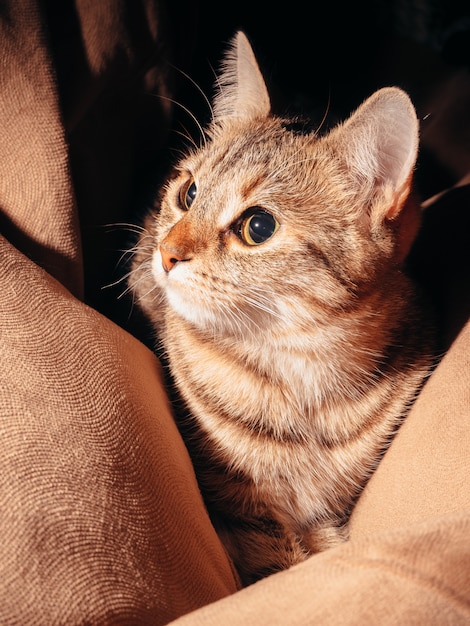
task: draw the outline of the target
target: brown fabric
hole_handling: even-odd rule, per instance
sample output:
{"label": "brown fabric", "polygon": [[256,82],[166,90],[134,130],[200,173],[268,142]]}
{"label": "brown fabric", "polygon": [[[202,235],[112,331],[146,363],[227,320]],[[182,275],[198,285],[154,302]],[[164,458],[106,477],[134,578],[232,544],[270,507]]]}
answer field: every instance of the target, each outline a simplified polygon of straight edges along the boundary
{"label": "brown fabric", "polygon": [[[106,246],[96,252],[90,244],[89,225],[121,220],[129,202],[131,170],[143,166],[132,151],[137,122],[151,113],[143,92],[169,90],[165,58],[146,36],[159,28],[159,5],[148,1],[140,16],[142,27],[131,39],[125,24],[136,26],[139,8],[112,0],[91,4],[86,2],[45,4],[50,16],[37,9],[44,4],[26,0],[2,3],[0,10],[0,267],[0,624],[160,624],[236,590],[233,572],[205,513],[187,453],[172,421],[156,357],[141,343],[93,309],[75,298],[84,296],[82,249],[97,269]],[[57,32],[70,42],[72,24],[77,25],[77,14],[82,15],[82,44],[89,50],[88,73],[61,69],[58,84],[51,50],[59,56]],[[106,142],[121,123],[121,133],[105,148]],[[163,130],[153,138],[157,147],[167,126],[160,121]],[[161,108],[158,98],[151,98],[156,116]],[[71,167],[81,152],[82,168]],[[75,101],[66,89],[82,96]],[[113,183],[119,190],[106,196]],[[96,194],[102,205],[89,201]],[[78,223],[85,224],[83,237]]]}
{"label": "brown fabric", "polygon": [[353,538],[367,536],[372,533],[398,528],[437,517],[451,512],[470,511],[470,322],[460,334],[423,390],[390,449],[362,495],[354,512],[351,533]]}
{"label": "brown fabric", "polygon": [[469,542],[470,523],[469,514],[437,519],[417,526],[412,526],[401,532],[390,532],[361,539],[320,554],[286,572],[275,575],[229,597],[172,622],[176,626],[218,626],[225,624],[236,626],[251,624],[266,626],[274,624],[294,626],[309,625],[336,626],[367,625],[402,626],[443,625],[462,626],[470,624],[470,606],[468,594],[468,580],[470,553]]}
{"label": "brown fabric", "polygon": [[42,625],[91,623],[164,624],[172,618],[235,590],[234,575],[209,523],[197,489],[189,458],[176,431],[161,384],[159,367],[152,353],[120,328],[78,300],[1,238],[0,247],[1,314],[0,368],[0,464],[0,624]]}
{"label": "brown fabric", "polygon": [[77,296],[83,292],[83,280],[78,223],[69,171],[67,152],[57,93],[42,22],[35,3],[25,0],[18,2],[2,3],[0,11],[1,70],[0,75],[0,160],[1,167],[0,184],[0,225],[2,233],[71,289]]}
{"label": "brown fabric", "polygon": [[468,253],[470,186],[446,194],[428,210],[424,233],[415,253],[416,270],[436,294],[443,330],[443,347],[450,347],[353,512],[351,542],[239,592],[235,575],[205,513],[186,450],[172,420],[157,359],[145,346],[108,318],[127,323],[129,301],[119,309],[115,291],[101,289],[111,280],[120,242],[106,237],[104,225],[128,219],[150,188],[169,123],[167,108],[156,95],[172,96],[173,82],[169,61],[179,66],[190,53],[187,24],[191,22],[191,1],[170,8],[160,2],[7,0],[0,5],[0,623],[5,625],[154,624],[252,624],[470,624],[470,463],[469,398]]}

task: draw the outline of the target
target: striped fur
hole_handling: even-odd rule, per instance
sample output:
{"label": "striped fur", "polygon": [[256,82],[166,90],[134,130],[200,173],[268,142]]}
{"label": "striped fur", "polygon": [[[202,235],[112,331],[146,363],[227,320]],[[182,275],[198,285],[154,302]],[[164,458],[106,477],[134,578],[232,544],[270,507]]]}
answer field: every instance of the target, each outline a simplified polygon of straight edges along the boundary
{"label": "striped fur", "polygon": [[[173,377],[188,413],[180,422],[209,510],[245,585],[347,538],[347,516],[429,373],[432,362],[431,334],[415,289],[404,270],[404,261],[419,226],[419,208],[411,199],[410,189],[418,142],[418,122],[409,98],[397,88],[384,89],[371,96],[347,121],[322,138],[312,131],[299,132],[295,121],[270,116],[268,93],[246,37],[238,32],[224,64],[212,122],[202,146],[183,158],[162,192],[157,209],[148,216],[135,255],[130,285],[159,334]],[[272,237],[255,246],[242,241],[239,224],[249,207],[260,207],[276,218],[279,227]]]}

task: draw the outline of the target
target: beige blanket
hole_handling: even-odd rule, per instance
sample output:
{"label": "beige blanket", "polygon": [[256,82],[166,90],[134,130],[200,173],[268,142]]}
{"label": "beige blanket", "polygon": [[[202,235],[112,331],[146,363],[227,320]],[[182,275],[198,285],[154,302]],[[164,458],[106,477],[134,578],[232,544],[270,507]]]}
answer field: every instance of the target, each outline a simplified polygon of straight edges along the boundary
{"label": "beige blanket", "polygon": [[166,60],[181,61],[187,33],[168,21],[171,14],[156,2],[77,1],[72,3],[5,0],[0,6],[0,621],[1,625],[158,624],[212,625],[389,624],[461,625],[470,623],[470,350],[468,250],[470,187],[450,191],[429,209],[423,245],[417,249],[417,261],[440,302],[447,352],[353,512],[351,541],[240,592],[235,574],[209,522],[199,494],[189,458],[173,423],[156,356],[128,330],[129,302],[102,287],[112,281],[119,245],[102,225],[130,220],[138,188],[145,189],[146,173],[154,166],[168,127],[168,105],[152,94],[171,95],[172,81]]}

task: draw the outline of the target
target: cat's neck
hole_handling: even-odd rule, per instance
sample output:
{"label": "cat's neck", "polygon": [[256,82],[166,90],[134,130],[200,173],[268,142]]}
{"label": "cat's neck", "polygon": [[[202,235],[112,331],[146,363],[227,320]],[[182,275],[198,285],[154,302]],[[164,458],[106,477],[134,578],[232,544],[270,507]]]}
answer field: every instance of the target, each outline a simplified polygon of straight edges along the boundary
{"label": "cat's neck", "polygon": [[[184,335],[178,335],[182,349],[191,345],[198,348],[194,353],[199,355],[208,351],[208,360],[213,359],[223,367],[223,356],[227,357],[231,377],[233,367],[237,365],[242,369],[247,368],[263,379],[290,389],[301,397],[309,390],[310,401],[321,406],[334,388],[338,402],[343,397],[350,399],[358,397],[373,383],[378,371],[385,366],[393,351],[390,342],[390,328],[395,328],[395,340],[400,341],[397,328],[398,320],[404,316],[399,304],[402,300],[397,293],[397,307],[379,307],[381,295],[371,299],[369,304],[363,302],[357,311],[345,311],[340,315],[331,316],[327,324],[317,322],[311,311],[300,312],[295,319],[283,318],[283,322],[275,319],[264,327],[238,334],[225,333],[198,329],[191,324],[180,319],[176,323],[180,330],[184,327]],[[170,322],[168,336],[172,336]]]}

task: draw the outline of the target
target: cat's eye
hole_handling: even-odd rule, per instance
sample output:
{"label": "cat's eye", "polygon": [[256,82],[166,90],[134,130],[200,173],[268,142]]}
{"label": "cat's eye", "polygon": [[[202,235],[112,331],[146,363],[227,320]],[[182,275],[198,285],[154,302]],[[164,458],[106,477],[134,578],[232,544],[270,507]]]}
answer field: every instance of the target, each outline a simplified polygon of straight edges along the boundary
{"label": "cat's eye", "polygon": [[182,187],[180,190],[179,197],[180,205],[183,210],[188,210],[191,206],[196,196],[197,192],[197,187],[194,179],[189,179]]}
{"label": "cat's eye", "polygon": [[268,212],[258,207],[252,207],[245,212],[237,225],[236,233],[242,240],[245,243],[252,246],[260,245],[268,240],[273,236],[280,226],[278,221]]}

